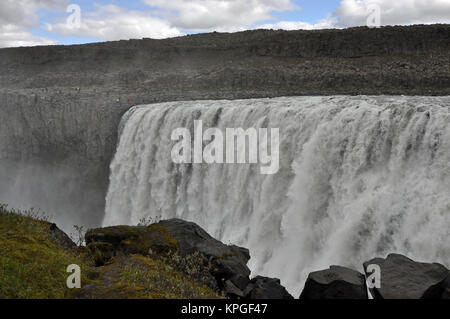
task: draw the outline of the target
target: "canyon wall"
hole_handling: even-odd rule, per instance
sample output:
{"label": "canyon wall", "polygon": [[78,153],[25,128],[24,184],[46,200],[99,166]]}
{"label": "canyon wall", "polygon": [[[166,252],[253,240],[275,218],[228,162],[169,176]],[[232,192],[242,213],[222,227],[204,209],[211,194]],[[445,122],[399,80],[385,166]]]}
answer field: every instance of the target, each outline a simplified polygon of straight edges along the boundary
{"label": "canyon wall", "polygon": [[158,102],[203,99],[230,99],[308,95],[450,95],[450,25],[430,25],[432,26],[387,27],[378,29],[356,28],[343,30],[289,31],[258,30],[230,34],[212,33],[161,40],[146,39],[83,45],[0,49],[0,201],[18,207],[34,207],[43,209],[65,225],[80,224],[91,226],[99,225],[103,217],[105,195],[109,178],[109,165],[115,151],[117,140],[117,127],[122,115],[132,106]]}

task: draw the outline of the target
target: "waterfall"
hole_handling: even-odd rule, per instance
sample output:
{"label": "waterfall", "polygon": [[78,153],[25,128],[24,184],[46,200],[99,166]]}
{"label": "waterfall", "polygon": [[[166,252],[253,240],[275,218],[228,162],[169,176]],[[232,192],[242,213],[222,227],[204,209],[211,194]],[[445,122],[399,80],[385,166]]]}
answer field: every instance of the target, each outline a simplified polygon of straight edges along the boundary
{"label": "waterfall", "polygon": [[[112,164],[104,225],[135,224],[145,216],[168,218],[177,217],[197,223],[218,239],[249,248],[252,256],[249,265],[253,273],[279,278],[291,292],[298,296],[308,273],[337,264],[362,270],[361,263],[371,258],[393,252],[402,253],[419,260],[438,261],[450,266],[450,97],[366,97],[331,96],[327,97],[294,97],[249,100],[172,102],[134,107],[125,114],[120,125],[120,140]],[[184,127],[193,130],[194,120],[203,120],[203,127],[230,128],[279,128],[279,171],[272,175],[261,175],[258,164],[174,164],[171,159],[171,149],[175,143],[170,136],[174,129]]]}

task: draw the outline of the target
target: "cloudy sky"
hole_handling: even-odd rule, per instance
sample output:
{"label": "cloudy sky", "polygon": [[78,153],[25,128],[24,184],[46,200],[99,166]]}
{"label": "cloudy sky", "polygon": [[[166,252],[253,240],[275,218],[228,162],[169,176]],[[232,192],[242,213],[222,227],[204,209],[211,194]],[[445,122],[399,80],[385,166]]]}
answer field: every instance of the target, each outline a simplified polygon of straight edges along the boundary
{"label": "cloudy sky", "polygon": [[229,32],[260,28],[285,29],[305,29],[338,28],[367,25],[369,16],[373,18],[378,10],[381,25],[399,25],[441,23],[450,23],[450,0],[130,0],[126,1],[108,0],[0,0],[0,47],[82,43],[146,37],[153,38],[163,38],[210,31]]}

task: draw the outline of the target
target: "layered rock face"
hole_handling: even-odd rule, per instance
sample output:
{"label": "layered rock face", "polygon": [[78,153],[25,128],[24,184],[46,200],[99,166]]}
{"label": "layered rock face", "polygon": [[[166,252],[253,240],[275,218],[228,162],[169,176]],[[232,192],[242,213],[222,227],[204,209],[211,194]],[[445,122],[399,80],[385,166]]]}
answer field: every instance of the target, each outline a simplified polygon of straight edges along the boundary
{"label": "layered rock face", "polygon": [[0,200],[16,206],[39,207],[54,215],[64,210],[65,216],[56,215],[56,220],[62,225],[79,224],[94,226],[99,224],[103,216],[104,196],[108,182],[109,164],[114,152],[117,138],[117,127],[122,114],[133,105],[176,100],[223,99],[301,95],[357,94],[450,95],[450,25],[431,26],[389,27],[378,29],[357,28],[344,30],[300,31],[251,31],[232,34],[204,34],[164,40],[137,40],[75,46],[62,46],[4,49],[0,50]]}

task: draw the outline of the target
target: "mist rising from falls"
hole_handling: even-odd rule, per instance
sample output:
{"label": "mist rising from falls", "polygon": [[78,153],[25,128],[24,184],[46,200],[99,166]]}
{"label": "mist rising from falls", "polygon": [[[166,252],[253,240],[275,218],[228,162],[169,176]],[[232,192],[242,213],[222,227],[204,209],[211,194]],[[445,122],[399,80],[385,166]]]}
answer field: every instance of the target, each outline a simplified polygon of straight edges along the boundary
{"label": "mist rising from falls", "polygon": [[[220,240],[248,247],[252,256],[250,267],[254,273],[279,278],[297,297],[309,272],[337,264],[361,268],[361,263],[373,257],[393,252],[404,253],[412,258],[450,263],[450,97],[297,97],[257,100],[176,102],[134,107],[122,119],[120,141],[111,167],[110,186],[107,197],[104,225],[135,224],[144,216],[177,217],[196,222]],[[182,127],[193,128],[193,120],[203,120],[203,127],[234,128],[280,128],[280,169],[276,175],[262,175],[256,164],[172,164],[171,149],[175,142],[170,140],[172,130]]]}

